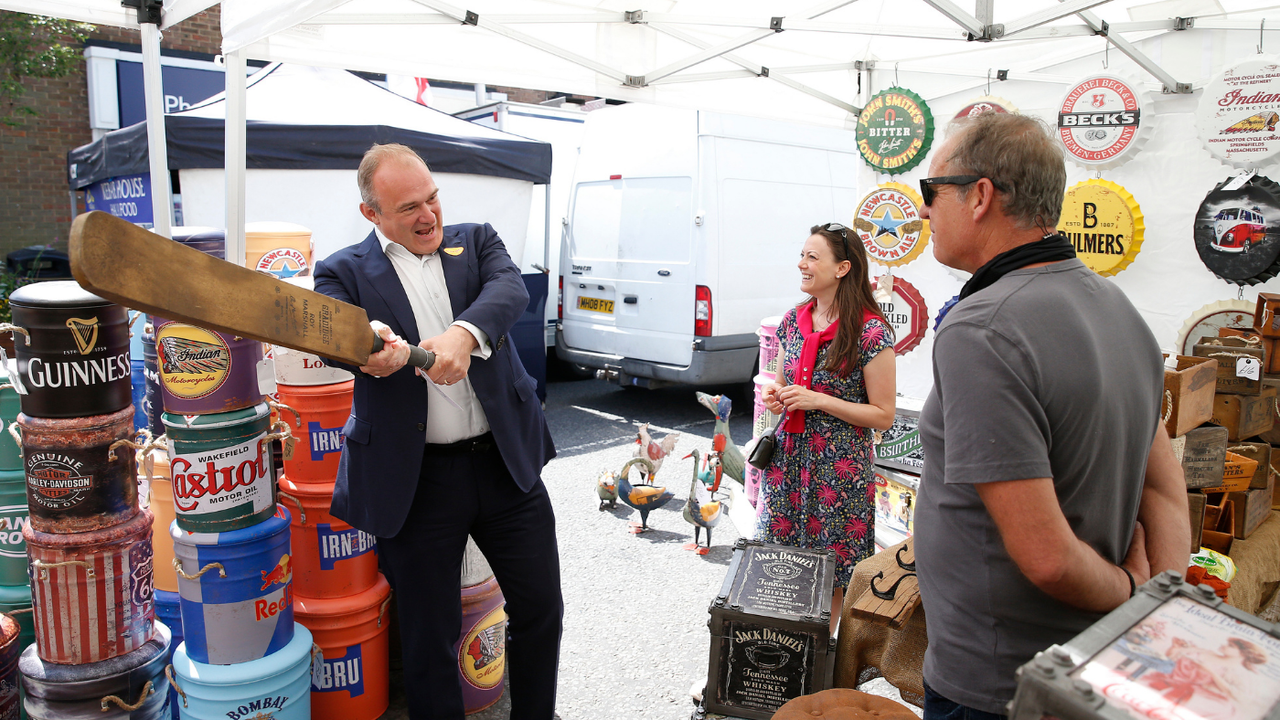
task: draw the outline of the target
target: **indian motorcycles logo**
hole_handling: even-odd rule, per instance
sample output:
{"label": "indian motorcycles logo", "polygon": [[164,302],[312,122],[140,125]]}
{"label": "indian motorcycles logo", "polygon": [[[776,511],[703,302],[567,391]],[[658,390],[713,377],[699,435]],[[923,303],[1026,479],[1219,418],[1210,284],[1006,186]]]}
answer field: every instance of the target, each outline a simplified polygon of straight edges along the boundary
{"label": "indian motorcycles logo", "polygon": [[220,335],[198,327],[179,323],[169,323],[157,330],[156,345],[161,382],[167,391],[180,398],[195,399],[206,397],[222,386],[228,376],[231,365],[231,355],[227,343]]}
{"label": "indian motorcycles logo", "polygon": [[467,683],[479,689],[485,690],[495,687],[503,677],[505,665],[505,650],[506,616],[502,606],[491,611],[474,626],[459,646],[459,666]]}

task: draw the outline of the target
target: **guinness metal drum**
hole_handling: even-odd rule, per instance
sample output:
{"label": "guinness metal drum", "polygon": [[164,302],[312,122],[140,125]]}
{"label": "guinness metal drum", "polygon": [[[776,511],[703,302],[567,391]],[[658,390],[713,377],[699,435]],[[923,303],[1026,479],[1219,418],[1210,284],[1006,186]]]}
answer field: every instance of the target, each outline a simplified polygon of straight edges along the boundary
{"label": "guinness metal drum", "polygon": [[22,412],[31,417],[64,418],[110,414],[130,406],[132,399],[127,312],[124,308],[83,290],[75,281],[49,281],[23,286],[10,295],[13,323],[25,329],[29,335],[29,345],[21,335],[15,339],[19,373],[14,383],[20,394]]}

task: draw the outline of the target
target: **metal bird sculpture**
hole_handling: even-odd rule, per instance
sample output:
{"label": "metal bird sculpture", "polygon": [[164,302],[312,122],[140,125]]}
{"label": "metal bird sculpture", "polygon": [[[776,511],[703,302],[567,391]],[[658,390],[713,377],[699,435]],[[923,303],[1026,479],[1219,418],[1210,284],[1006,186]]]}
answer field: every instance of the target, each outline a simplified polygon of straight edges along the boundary
{"label": "metal bird sculpture", "polygon": [[[635,509],[640,513],[641,521],[639,525],[632,523],[631,532],[638,534],[648,531],[647,518],[651,511],[661,507],[673,498],[674,494],[663,487],[651,484],[654,473],[653,463],[646,458],[633,458],[626,463],[618,477],[619,498],[627,505]],[[639,465],[648,472],[648,481],[633,485],[629,478],[630,468],[634,465]]]}
{"label": "metal bird sculpture", "polygon": [[675,446],[680,438],[680,433],[671,433],[667,435],[659,442],[654,440],[649,433],[649,424],[645,423],[638,428],[636,441],[638,446],[635,452],[635,458],[647,458],[653,465],[652,471],[643,470],[646,480],[652,480],[652,476],[660,469],[665,458],[673,452]]}
{"label": "metal bird sculpture", "polygon": [[745,484],[745,457],[743,451],[733,442],[728,422],[732,407],[732,400],[726,395],[710,395],[697,391],[696,396],[699,403],[711,410],[716,416],[713,439],[713,446],[719,455],[723,472],[738,481]]}
{"label": "metal bird sculpture", "polygon": [[[700,555],[706,555],[709,551],[712,539],[711,532],[721,519],[727,502],[715,500],[715,492],[706,482],[705,475],[719,475],[712,463],[713,455],[708,455],[704,460],[699,453],[695,448],[690,455],[694,458],[693,476],[689,494],[682,514],[685,520],[695,527],[695,542],[684,545],[682,549],[695,551]],[[707,535],[707,545],[704,547],[699,544],[700,534],[705,527]]]}
{"label": "metal bird sculpture", "polygon": [[596,492],[600,502],[598,510],[604,511],[606,504],[612,509],[616,507],[618,496],[618,474],[608,470],[602,470],[596,481]]}

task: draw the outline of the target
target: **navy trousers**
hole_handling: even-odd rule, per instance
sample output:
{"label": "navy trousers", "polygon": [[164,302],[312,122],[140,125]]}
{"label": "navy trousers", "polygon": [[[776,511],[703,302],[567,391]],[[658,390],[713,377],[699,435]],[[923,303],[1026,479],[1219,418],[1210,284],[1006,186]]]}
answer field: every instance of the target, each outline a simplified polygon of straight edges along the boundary
{"label": "navy trousers", "polygon": [[552,720],[554,713],[563,608],[554,515],[547,491],[541,481],[526,494],[513,481],[496,449],[489,445],[487,450],[425,455],[412,508],[398,536],[378,539],[380,561],[397,596],[407,698],[412,720],[461,720],[464,716],[461,682],[454,648],[461,631],[460,576],[467,535],[473,538],[493,570],[505,599],[509,625],[505,659],[512,717],[524,720]]}

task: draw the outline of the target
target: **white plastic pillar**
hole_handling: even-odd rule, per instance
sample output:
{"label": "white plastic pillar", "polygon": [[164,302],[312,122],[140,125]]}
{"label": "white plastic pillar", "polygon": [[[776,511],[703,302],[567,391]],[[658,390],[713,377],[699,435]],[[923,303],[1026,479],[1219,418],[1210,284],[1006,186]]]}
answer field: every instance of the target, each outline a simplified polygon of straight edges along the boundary
{"label": "white plastic pillar", "polygon": [[244,55],[238,50],[225,54],[226,111],[224,164],[226,187],[225,207],[226,211],[226,260],[243,267],[245,263],[245,184],[246,162],[246,65]]}
{"label": "white plastic pillar", "polygon": [[145,111],[148,133],[148,144],[153,222],[153,231],[165,237],[171,237],[171,187],[167,159],[167,149],[164,119],[164,96],[161,76],[160,53],[160,32],[157,25],[148,23],[140,23],[144,78]]}

